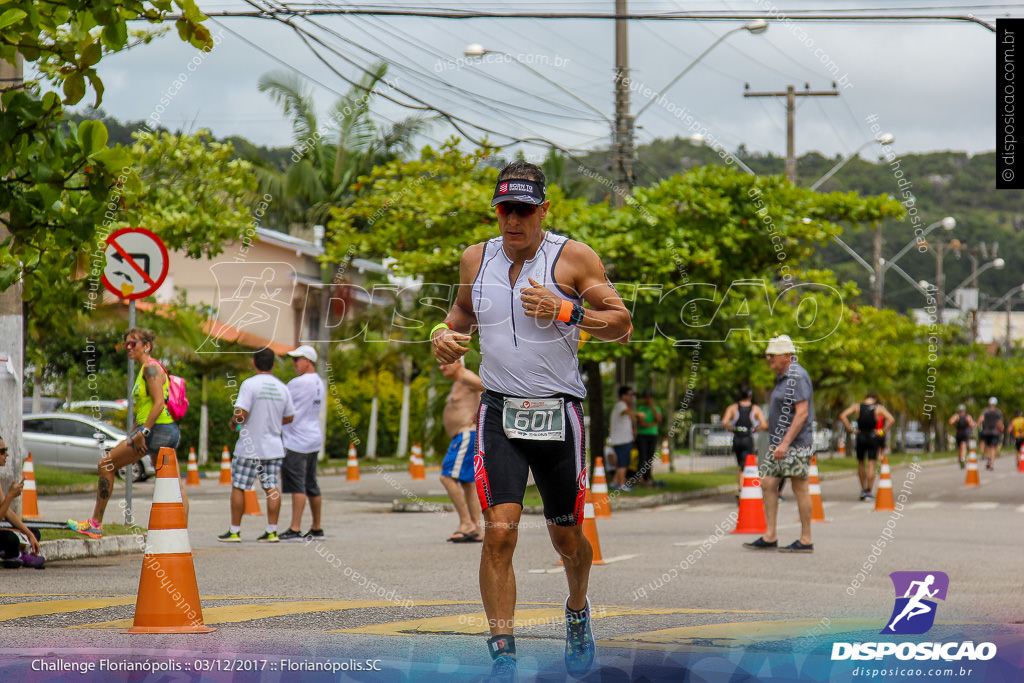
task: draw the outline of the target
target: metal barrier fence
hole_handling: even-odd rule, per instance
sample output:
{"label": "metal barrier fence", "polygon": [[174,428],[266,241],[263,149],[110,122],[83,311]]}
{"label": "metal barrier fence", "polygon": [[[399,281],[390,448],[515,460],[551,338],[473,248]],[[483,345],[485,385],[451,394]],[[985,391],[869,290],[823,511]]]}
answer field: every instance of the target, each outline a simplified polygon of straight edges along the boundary
{"label": "metal barrier fence", "polygon": [[[733,434],[720,424],[698,424],[691,425],[689,436],[689,449],[690,455],[686,460],[685,471],[694,472],[707,472],[736,467],[736,460],[732,450]],[[764,432],[759,432],[754,435],[755,453],[759,453],[767,447],[766,441],[767,437]]]}

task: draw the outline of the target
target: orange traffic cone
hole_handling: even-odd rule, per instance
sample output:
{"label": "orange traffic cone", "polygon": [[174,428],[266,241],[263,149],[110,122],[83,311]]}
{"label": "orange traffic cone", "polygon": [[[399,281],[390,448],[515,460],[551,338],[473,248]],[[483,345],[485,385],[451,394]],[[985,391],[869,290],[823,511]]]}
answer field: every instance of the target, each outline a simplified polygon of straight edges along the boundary
{"label": "orange traffic cone", "polygon": [[875,511],[891,511],[895,510],[894,503],[894,498],[892,490],[892,484],[887,456],[883,455],[881,458],[880,475],[876,497]]}
{"label": "orange traffic cone", "polygon": [[[594,505],[591,491],[588,487],[586,491],[584,510],[584,518],[582,522],[582,529],[584,535],[590,543],[593,551],[593,556],[592,565],[605,565],[606,563],[602,557],[594,511]],[[556,565],[563,566],[563,561],[559,559]]]}
{"label": "orange traffic cone", "polygon": [[667,438],[663,440],[661,446],[661,462],[666,465],[670,464],[670,455],[669,442]]}
{"label": "orange traffic cone", "polygon": [[217,630],[204,625],[193,559],[182,500],[182,491],[174,449],[161,447],[156,462],[157,474],[133,625],[126,633],[205,633]]}
{"label": "orange traffic cone", "polygon": [[819,482],[819,474],[816,461],[816,456],[812,456],[809,471],[809,490],[812,502],[812,511],[811,522],[823,522],[827,521],[824,514],[820,483]]}
{"label": "orange traffic cone", "polygon": [[980,482],[977,455],[973,446],[971,447],[968,458],[968,462],[966,468],[966,473],[965,486],[970,487],[976,487],[980,486]]}
{"label": "orange traffic cone", "polygon": [[262,515],[262,512],[260,508],[258,496],[255,488],[251,488],[244,491],[244,506],[243,515]]}
{"label": "orange traffic cone", "polygon": [[360,475],[358,465],[356,448],[354,442],[349,445],[348,455],[346,481],[360,481]]}
{"label": "orange traffic cone", "polygon": [[23,472],[24,486],[22,494],[22,519],[39,519],[40,515],[38,505],[37,491],[32,454],[29,452],[23,466]]}
{"label": "orange traffic cone", "polygon": [[1022,445],[1020,450],[1018,454],[1018,472],[1024,472],[1024,445]]}
{"label": "orange traffic cone", "polygon": [[764,534],[767,530],[762,491],[757,468],[757,456],[753,454],[748,454],[744,468],[743,481],[740,497],[736,529],[731,533],[738,534]]}
{"label": "orange traffic cone", "polygon": [[219,484],[224,485],[231,485],[231,468],[230,464],[231,458],[227,446],[224,446],[222,457],[220,476]]}
{"label": "orange traffic cone", "polygon": [[422,458],[420,445],[417,443],[413,443],[410,458],[410,475],[413,480],[425,480],[426,478],[423,458]]}
{"label": "orange traffic cone", "polygon": [[610,502],[604,465],[602,457],[596,456],[594,466],[594,477],[590,489],[593,500],[595,518],[611,518]]}
{"label": "orange traffic cone", "polygon": [[199,474],[196,456],[194,449],[190,447],[189,452],[187,467],[186,486],[200,486]]}

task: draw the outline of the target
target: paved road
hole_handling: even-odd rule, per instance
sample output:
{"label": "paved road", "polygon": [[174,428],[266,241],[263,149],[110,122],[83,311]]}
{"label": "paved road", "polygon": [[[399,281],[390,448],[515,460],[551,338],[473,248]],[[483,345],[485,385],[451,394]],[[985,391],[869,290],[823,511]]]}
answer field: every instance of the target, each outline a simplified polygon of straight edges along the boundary
{"label": "paved road", "polygon": [[[1024,478],[1005,455],[977,489],[963,487],[963,473],[951,461],[893,473],[894,492],[906,495],[903,512],[882,512],[856,500],[856,479],[844,478],[822,482],[827,522],[814,524],[814,555],[751,552],[740,547],[750,536],[729,535],[736,500],[728,495],[651,509],[619,512],[599,524],[601,552],[608,564],[593,569],[591,586],[603,671],[586,680],[682,680],[684,670],[696,680],[729,680],[729,672],[746,671],[760,680],[853,680],[850,662],[828,662],[832,641],[876,640],[895,603],[890,571],[939,570],[949,575],[949,591],[927,640],[995,640],[1002,654],[1024,649],[1020,567],[1024,566]],[[205,635],[121,635],[132,619],[142,560],[141,554],[52,564],[46,571],[2,571],[0,621],[9,648],[0,652],[0,681],[38,667],[99,660],[215,668],[220,660],[256,660],[260,673],[221,674],[216,680],[315,680],[293,667],[365,665],[379,671],[342,670],[321,680],[475,680],[486,672],[485,631],[476,580],[480,545],[444,543],[456,524],[453,513],[392,513],[387,501],[394,497],[441,494],[437,479],[413,483],[405,473],[367,472],[360,483],[325,477],[325,541],[257,544],[264,518],[245,517],[242,545],[219,544],[214,537],[227,528],[227,488],[209,480],[190,490],[190,535],[205,621],[219,630]],[[526,517],[516,558],[520,626],[517,631],[523,680],[563,681],[561,609],[566,587],[539,517]],[[74,495],[41,500],[44,518],[82,517],[91,507],[89,496]],[[787,543],[799,534],[795,504],[789,495],[781,508],[780,540]],[[152,483],[137,485],[136,521],[148,520]],[[1001,671],[990,669],[983,680],[1000,680]]]}

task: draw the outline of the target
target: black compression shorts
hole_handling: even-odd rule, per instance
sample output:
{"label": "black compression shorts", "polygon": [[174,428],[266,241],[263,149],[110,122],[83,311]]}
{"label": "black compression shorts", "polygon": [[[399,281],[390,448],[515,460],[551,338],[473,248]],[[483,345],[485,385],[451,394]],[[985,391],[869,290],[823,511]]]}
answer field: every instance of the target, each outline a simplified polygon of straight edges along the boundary
{"label": "black compression shorts", "polygon": [[507,437],[502,426],[503,395],[488,391],[483,394],[478,415],[478,441],[474,464],[477,490],[482,509],[505,503],[522,505],[529,473],[532,472],[543,502],[545,518],[551,523],[560,526],[573,526],[582,523],[586,489],[585,437],[583,425],[583,408],[580,399],[565,398],[563,413],[565,440],[531,440]]}

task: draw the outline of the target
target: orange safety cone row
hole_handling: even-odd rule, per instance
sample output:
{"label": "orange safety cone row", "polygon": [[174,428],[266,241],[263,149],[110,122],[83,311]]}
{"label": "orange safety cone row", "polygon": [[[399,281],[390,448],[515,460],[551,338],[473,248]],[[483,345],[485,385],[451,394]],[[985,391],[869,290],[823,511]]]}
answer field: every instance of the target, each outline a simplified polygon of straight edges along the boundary
{"label": "orange safety cone row", "polygon": [[590,489],[592,495],[595,518],[611,518],[610,500],[608,494],[608,490],[606,476],[602,457],[598,456],[595,458],[594,471],[594,477]]}
{"label": "orange safety cone row", "polygon": [[876,497],[875,511],[891,511],[895,510],[890,471],[887,456],[882,455],[881,460],[880,475]]}
{"label": "orange safety cone row", "polygon": [[812,455],[809,471],[809,491],[812,503],[812,509],[811,522],[826,522],[824,511],[816,457]]}
{"label": "orange safety cone row", "polygon": [[966,468],[966,473],[965,486],[970,487],[976,487],[980,486],[980,482],[977,455],[974,447],[971,447],[968,458],[968,462]]}
{"label": "orange safety cone row", "polygon": [[1020,450],[1018,454],[1018,472],[1024,472],[1024,445],[1022,445]]}
{"label": "orange safety cone row", "polygon": [[23,466],[23,472],[24,486],[22,494],[22,519],[39,519],[40,515],[38,505],[37,491],[32,454],[29,452]]}
{"label": "orange safety cone row", "polygon": [[839,440],[838,451],[839,457],[845,457],[846,453],[846,449],[845,442],[846,441],[845,436]]}
{"label": "orange safety cone row", "polygon": [[667,438],[663,440],[661,446],[661,462],[666,465],[670,464],[670,456],[669,441]]}
{"label": "orange safety cone row", "polygon": [[748,453],[743,474],[743,482],[741,490],[736,528],[730,533],[739,534],[764,534],[767,530],[762,491],[757,466],[757,456]]}
{"label": "orange safety cone row", "polygon": [[253,487],[244,491],[244,506],[243,515],[262,515],[258,496],[256,491]]}
{"label": "orange safety cone row", "polygon": [[186,486],[200,486],[198,466],[196,456],[194,449],[190,447],[187,466]]}
{"label": "orange safety cone row", "polygon": [[174,449],[160,448],[156,464],[157,474],[133,624],[125,633],[205,633],[217,630],[204,624],[193,559],[182,498],[182,491]]}
{"label": "orange safety cone row", "polygon": [[410,475],[413,480],[426,480],[424,463],[421,452],[420,444],[414,443],[412,447],[410,459]]}
{"label": "orange safety cone row", "polygon": [[224,485],[231,485],[231,464],[230,466],[231,458],[227,446],[225,446],[223,450],[222,457],[220,475],[219,484]]}
{"label": "orange safety cone row", "polygon": [[360,481],[360,476],[357,458],[356,448],[354,443],[350,443],[348,454],[346,478],[346,481]]}

